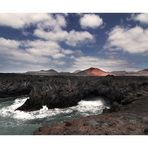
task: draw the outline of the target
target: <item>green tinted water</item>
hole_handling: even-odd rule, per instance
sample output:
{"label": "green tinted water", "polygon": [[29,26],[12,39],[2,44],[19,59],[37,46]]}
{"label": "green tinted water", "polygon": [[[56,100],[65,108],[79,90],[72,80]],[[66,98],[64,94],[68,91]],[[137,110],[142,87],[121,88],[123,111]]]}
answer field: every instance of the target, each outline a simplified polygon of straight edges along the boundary
{"label": "green tinted water", "polygon": [[62,109],[48,109],[45,105],[42,110],[31,112],[29,112],[15,111],[16,108],[20,106],[25,102],[27,98],[7,98],[3,99],[0,99],[0,135],[30,135],[38,128],[42,126],[50,126],[55,123],[62,122],[66,120],[77,118],[83,116],[98,114],[102,113],[102,112],[104,108],[104,103],[100,101],[82,101],[76,106],[68,108]]}

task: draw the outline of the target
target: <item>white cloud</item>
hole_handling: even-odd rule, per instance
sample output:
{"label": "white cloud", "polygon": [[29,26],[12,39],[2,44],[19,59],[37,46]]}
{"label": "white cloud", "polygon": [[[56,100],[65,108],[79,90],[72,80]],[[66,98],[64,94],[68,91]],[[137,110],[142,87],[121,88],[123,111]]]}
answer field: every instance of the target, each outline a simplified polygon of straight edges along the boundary
{"label": "white cloud", "polygon": [[[2,38],[0,38],[0,57],[8,68],[11,69],[11,67],[15,67],[16,70],[22,69],[26,68],[26,70],[30,68],[32,69],[45,67],[45,68],[49,67],[53,67],[54,68],[59,65],[62,67],[62,65],[66,64],[66,58],[69,58],[81,55],[77,51],[75,52],[69,49],[64,49],[60,44],[61,41],[64,42],[69,45],[74,46],[75,46],[80,43],[93,40],[94,39],[93,35],[86,31],[78,31],[72,30],[68,32],[68,31],[63,30],[63,29],[67,24],[64,16],[59,14],[53,15],[42,13],[44,14],[39,14],[35,13],[35,14],[26,13],[21,14],[19,13],[15,14],[1,13],[0,16],[0,25],[4,26],[8,26],[17,29],[23,28],[28,26],[32,24],[36,24],[36,28],[33,34],[40,38],[45,39],[43,40],[33,40],[35,41],[27,40],[21,41],[17,40],[13,40]],[[0,68],[6,69],[1,60],[0,64]]]}
{"label": "white cloud", "polygon": [[[53,14],[41,13],[11,13],[13,14],[7,13],[1,13],[0,16],[0,25],[4,26],[8,26],[13,28],[18,29],[26,27],[32,24],[36,24],[36,28],[37,27],[34,31],[34,35],[40,38],[45,39],[49,41],[54,41],[58,42],[62,41],[69,45],[74,46],[82,42],[89,41],[94,39],[93,35],[86,31],[78,31],[72,30],[68,32],[68,31],[63,30],[63,27],[66,27],[67,23],[64,15],[59,14],[51,15]],[[22,32],[25,34],[27,34],[27,32]],[[98,19],[98,16],[97,17]]]}
{"label": "white cloud", "polygon": [[64,56],[73,54],[73,51],[68,49],[63,49],[57,42],[51,41],[47,41],[38,40],[34,41],[29,41],[28,40],[27,45],[29,48],[26,49],[27,52],[32,54],[33,55],[45,56],[49,56],[56,59],[66,57]]}
{"label": "white cloud", "polygon": [[66,31],[61,30],[57,32],[58,31],[54,32],[56,31],[51,31],[49,32],[45,31],[42,29],[37,29],[34,31],[34,35],[40,38],[47,40],[59,41],[63,41],[66,40],[67,36],[68,36],[68,32]]}
{"label": "white cloud", "polygon": [[4,48],[13,48],[11,49],[16,48],[19,46],[19,42],[15,41],[16,40],[11,40],[3,38],[0,38],[0,45],[1,49]]}
{"label": "white cloud", "polygon": [[22,61],[34,63],[45,63],[49,60],[47,58],[39,56],[35,56],[31,54],[30,54],[24,50],[20,49],[21,43],[21,42],[13,40],[6,39],[4,38],[0,38],[0,55],[5,57],[7,61],[7,59],[18,61]]}
{"label": "white cloud", "polygon": [[72,31],[69,32],[68,37],[66,40],[66,43],[69,45],[75,46],[79,43],[93,40],[94,39],[93,35],[86,31],[80,32],[72,30]]}
{"label": "white cloud", "polygon": [[[53,41],[44,41],[40,40],[30,41],[21,41],[11,40],[3,38],[0,38],[0,59],[1,59],[0,63],[0,67],[4,69],[5,67],[3,64],[3,62],[8,64],[5,65],[10,68],[12,67],[16,69],[22,69],[26,66],[26,70],[30,70],[29,67],[34,67],[33,69],[41,67],[47,68],[56,67],[56,66],[65,64],[65,57],[68,57],[74,54],[74,53],[72,50],[68,49],[64,49],[57,43]],[[12,66],[7,66],[10,65]],[[22,48],[23,46],[23,50]]]}
{"label": "white cloud", "polygon": [[133,19],[136,21],[138,21],[142,23],[148,24],[148,13],[141,13],[143,14],[138,14],[133,16]]}
{"label": "white cloud", "polygon": [[102,25],[103,24],[103,20],[99,15],[91,14],[87,14],[83,15],[80,19],[80,24],[82,28],[96,28]]}
{"label": "white cloud", "polygon": [[88,41],[92,41],[94,39],[93,35],[86,31],[78,31],[72,30],[69,32],[62,30],[54,31],[50,31],[48,32],[41,29],[36,29],[34,33],[34,35],[35,35],[40,38],[44,39],[49,40],[60,42],[61,41],[65,41],[65,43],[72,46],[76,46],[78,44],[82,42]]}
{"label": "white cloud", "polygon": [[[74,71],[78,69],[85,69],[91,67],[97,67],[107,71],[118,70],[120,70],[124,68],[128,68],[128,62],[124,61],[120,59],[110,58],[101,58],[90,56],[84,56],[69,49],[65,49],[61,48],[59,44],[57,42],[51,41],[44,41],[40,40],[30,41],[22,41],[8,40],[4,38],[0,38],[0,57],[4,58],[0,63],[0,68],[3,69],[7,68],[5,71],[9,69],[9,71],[13,71],[12,67],[16,69],[17,71],[22,70],[20,71],[34,70],[47,69],[52,68],[67,71]],[[66,59],[67,58],[71,58],[69,65],[70,66],[64,66],[67,64]],[[7,63],[5,67],[1,62],[5,61],[3,62]],[[20,48],[23,46],[25,49]]]}
{"label": "white cloud", "polygon": [[58,28],[65,27],[66,25],[66,21],[64,17],[65,16],[60,15],[56,15],[54,18],[53,15],[45,13],[10,13],[12,14],[8,13],[0,13],[0,25],[3,26],[7,26],[17,29],[22,28],[29,25],[38,23],[38,26],[46,27],[50,28],[49,27],[53,28],[52,27]]}
{"label": "white cloud", "polygon": [[62,15],[56,15],[56,24],[58,24],[58,26],[65,27],[66,25],[66,21],[64,16]]}
{"label": "white cloud", "polygon": [[103,58],[99,58],[91,56],[79,56],[81,57],[77,57],[74,62],[71,68],[67,70],[73,71],[77,70],[80,69],[78,70],[83,70],[88,68],[93,67],[99,68],[107,71],[117,70],[117,69],[119,70],[124,68],[122,67],[127,67],[128,63],[129,62],[119,59]]}
{"label": "white cloud", "polygon": [[143,29],[143,28],[138,26],[131,28],[123,28],[119,26],[117,26],[113,28],[113,29],[109,34],[107,45],[107,48],[110,50],[120,50],[131,53],[144,53],[148,52],[148,29]]}

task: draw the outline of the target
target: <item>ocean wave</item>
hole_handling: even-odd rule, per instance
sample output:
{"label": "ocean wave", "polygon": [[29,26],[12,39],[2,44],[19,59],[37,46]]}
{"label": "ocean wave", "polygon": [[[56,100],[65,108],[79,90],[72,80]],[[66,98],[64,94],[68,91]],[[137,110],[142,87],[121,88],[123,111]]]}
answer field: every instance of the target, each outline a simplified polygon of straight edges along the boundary
{"label": "ocean wave", "polygon": [[51,117],[62,114],[67,114],[71,113],[76,112],[83,115],[84,116],[99,114],[101,114],[106,107],[105,108],[105,103],[103,99],[99,98],[96,101],[96,99],[93,101],[85,101],[83,100],[79,102],[77,106],[75,106],[67,108],[61,109],[57,108],[53,109],[48,109],[48,107],[47,106],[43,106],[42,109],[36,111],[28,112],[27,112],[16,110],[19,107],[24,104],[27,99],[30,99],[28,98],[17,98],[11,105],[7,106],[4,107],[0,109],[0,116],[4,117],[8,117],[23,120],[30,120],[42,118]]}

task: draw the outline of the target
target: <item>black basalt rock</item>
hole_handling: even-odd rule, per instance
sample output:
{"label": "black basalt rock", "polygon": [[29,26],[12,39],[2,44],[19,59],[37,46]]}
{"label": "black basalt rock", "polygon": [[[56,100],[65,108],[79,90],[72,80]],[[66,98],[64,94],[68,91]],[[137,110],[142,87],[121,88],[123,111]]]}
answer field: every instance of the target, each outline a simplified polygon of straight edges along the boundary
{"label": "black basalt rock", "polygon": [[146,114],[148,111],[147,104],[148,106],[148,77],[121,76],[117,77],[108,76],[104,77],[86,76],[35,76],[20,74],[0,74],[0,98],[21,96],[24,95],[28,95],[30,99],[27,100],[22,106],[17,109],[25,111],[31,111],[40,109],[44,104],[49,108],[63,108],[72,106],[77,105],[78,102],[82,100],[90,100],[95,97],[102,97],[109,102],[112,111],[116,112],[120,110],[124,111],[129,110],[132,112],[137,112],[139,115],[140,111]]}
{"label": "black basalt rock", "polygon": [[[77,77],[67,76],[58,76],[56,77],[48,77],[48,79],[42,79],[42,81],[33,83],[32,88],[30,95],[30,99],[29,99],[19,108],[17,109],[27,111],[36,110],[42,108],[43,105],[45,105],[49,108],[63,108],[72,106],[77,105],[78,102],[82,100],[88,100],[94,97],[102,97],[106,100],[110,102],[111,107],[112,111],[118,111],[122,108],[126,107],[130,104],[135,101],[140,100],[140,97],[136,94],[142,93],[146,93],[147,89],[147,86],[141,84],[147,84],[148,78],[136,77],[85,77],[81,76]],[[134,89],[130,86],[134,84]],[[142,97],[144,97],[143,94]]]}

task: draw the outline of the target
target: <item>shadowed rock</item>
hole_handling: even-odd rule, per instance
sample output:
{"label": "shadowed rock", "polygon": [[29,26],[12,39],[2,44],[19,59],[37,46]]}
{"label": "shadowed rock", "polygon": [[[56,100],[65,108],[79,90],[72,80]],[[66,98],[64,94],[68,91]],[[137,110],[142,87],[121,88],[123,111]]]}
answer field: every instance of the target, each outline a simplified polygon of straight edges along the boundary
{"label": "shadowed rock", "polygon": [[29,95],[29,94],[31,90],[31,82],[32,80],[30,76],[23,75],[19,74],[0,74],[0,98],[11,97],[13,97],[25,95]]}
{"label": "shadowed rock", "polygon": [[[108,101],[109,101],[112,107],[111,106],[111,111],[120,110],[122,105],[123,106],[127,106],[127,105],[140,100],[140,103],[143,99],[142,98],[147,96],[147,93],[148,79],[143,77],[114,77],[110,76],[106,77],[71,77],[57,76],[53,77],[48,77],[48,79],[43,79],[39,82],[35,82],[32,87],[32,90],[30,94],[30,99],[27,100],[24,105],[17,109],[20,109],[18,110],[29,111],[41,109],[43,105],[45,105],[49,108],[63,108],[72,106],[76,105],[79,101],[89,99],[91,99],[93,95],[93,97],[102,97]],[[145,99],[145,103],[146,101],[148,99]]]}
{"label": "shadowed rock", "polygon": [[148,77],[122,77],[108,76],[104,77],[72,76],[29,76],[25,75],[5,74],[0,74],[0,97],[6,97],[24,95],[28,95],[31,97],[18,109],[25,111],[31,111],[40,109],[43,105],[47,105],[48,108],[62,108],[76,105],[80,100],[88,100],[94,97],[103,97],[111,106],[110,110],[104,110],[104,113],[101,115],[88,117],[70,121],[67,121],[63,123],[53,125],[52,127],[42,127],[33,134],[71,134],[79,135],[86,134],[104,135],[108,134],[110,135],[121,134],[147,134],[148,124],[148,116],[147,118],[148,110]]}

